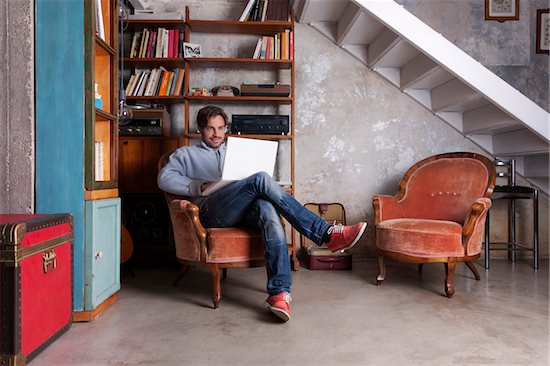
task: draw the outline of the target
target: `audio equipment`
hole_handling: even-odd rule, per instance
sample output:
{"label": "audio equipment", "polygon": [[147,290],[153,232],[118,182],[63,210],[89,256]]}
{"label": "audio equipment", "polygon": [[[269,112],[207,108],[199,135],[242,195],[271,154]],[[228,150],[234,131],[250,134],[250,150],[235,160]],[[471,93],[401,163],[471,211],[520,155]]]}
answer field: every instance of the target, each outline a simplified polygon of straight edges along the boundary
{"label": "audio equipment", "polygon": [[290,94],[290,85],[280,84],[241,84],[241,96],[271,96],[288,97]]}
{"label": "audio equipment", "polygon": [[289,115],[238,115],[234,114],[232,117],[231,129],[231,133],[236,134],[289,134]]}
{"label": "audio equipment", "polygon": [[119,125],[119,135],[128,136],[134,135],[147,136],[170,136],[170,126],[171,126],[169,114],[163,109],[133,109],[133,118],[123,125]]}
{"label": "audio equipment", "polygon": [[158,265],[172,261],[174,257],[173,253],[174,251],[173,244],[171,240],[171,223],[165,198],[163,194],[134,194],[132,195],[122,195],[122,220],[124,225],[129,231],[134,247],[134,253],[132,257],[133,264],[146,266],[151,265]]}

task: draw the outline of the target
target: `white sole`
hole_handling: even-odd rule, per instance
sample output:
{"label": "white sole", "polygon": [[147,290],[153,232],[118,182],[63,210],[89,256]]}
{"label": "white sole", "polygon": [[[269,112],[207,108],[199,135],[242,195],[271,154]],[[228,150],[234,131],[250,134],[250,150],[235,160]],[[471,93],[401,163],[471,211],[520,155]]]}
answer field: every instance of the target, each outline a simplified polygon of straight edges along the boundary
{"label": "white sole", "polygon": [[363,223],[363,224],[359,232],[356,236],[352,243],[346,247],[335,251],[336,252],[341,251],[339,252],[343,253],[347,250],[351,249],[359,240],[363,234],[366,229],[368,225],[367,223]]}
{"label": "white sole", "polygon": [[286,321],[290,320],[290,314],[282,309],[275,307],[271,306],[268,302],[263,303],[265,304],[266,308],[274,314],[281,319],[286,322]]}

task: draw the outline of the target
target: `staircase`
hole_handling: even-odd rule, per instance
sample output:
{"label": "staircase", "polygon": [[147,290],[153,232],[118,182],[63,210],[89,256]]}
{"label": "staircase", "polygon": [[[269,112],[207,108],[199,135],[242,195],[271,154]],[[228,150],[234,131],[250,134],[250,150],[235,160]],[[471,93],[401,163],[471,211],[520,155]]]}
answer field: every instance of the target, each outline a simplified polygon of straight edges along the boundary
{"label": "staircase", "polygon": [[371,70],[384,78],[495,157],[506,159],[516,157],[518,174],[549,194],[549,132],[550,114],[532,101],[392,0],[302,0],[296,3],[298,22],[309,24],[366,65]]}

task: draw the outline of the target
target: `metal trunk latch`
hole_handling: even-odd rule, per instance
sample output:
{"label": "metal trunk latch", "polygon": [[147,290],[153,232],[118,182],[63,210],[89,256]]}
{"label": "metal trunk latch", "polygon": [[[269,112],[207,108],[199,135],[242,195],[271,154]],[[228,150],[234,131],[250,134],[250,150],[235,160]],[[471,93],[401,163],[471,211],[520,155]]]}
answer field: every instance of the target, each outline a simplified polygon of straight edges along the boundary
{"label": "metal trunk latch", "polygon": [[57,265],[57,261],[56,254],[54,250],[50,250],[50,251],[45,252],[42,254],[43,260],[43,267],[44,273],[46,273],[50,272],[55,269]]}

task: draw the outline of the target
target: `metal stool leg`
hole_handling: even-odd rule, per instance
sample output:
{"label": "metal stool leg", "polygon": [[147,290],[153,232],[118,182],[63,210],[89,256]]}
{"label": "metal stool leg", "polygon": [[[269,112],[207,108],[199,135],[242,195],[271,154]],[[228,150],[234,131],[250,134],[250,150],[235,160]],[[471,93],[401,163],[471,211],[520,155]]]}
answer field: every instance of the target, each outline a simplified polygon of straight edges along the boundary
{"label": "metal stool leg", "polygon": [[485,254],[484,252],[485,258],[485,268],[489,270],[489,263],[490,259],[489,255],[490,249],[490,208],[487,212],[486,216],[485,231]]}
{"label": "metal stool leg", "polygon": [[533,253],[534,259],[534,269],[537,270],[538,268],[538,191],[536,188],[534,191],[533,208],[534,212],[533,213],[533,217],[534,223],[533,221],[534,233]]}
{"label": "metal stool leg", "polygon": [[516,262],[516,244],[515,246],[516,240],[516,204],[515,199],[511,199],[509,217],[509,228],[510,232],[509,239],[510,245],[509,258],[512,262]]}

